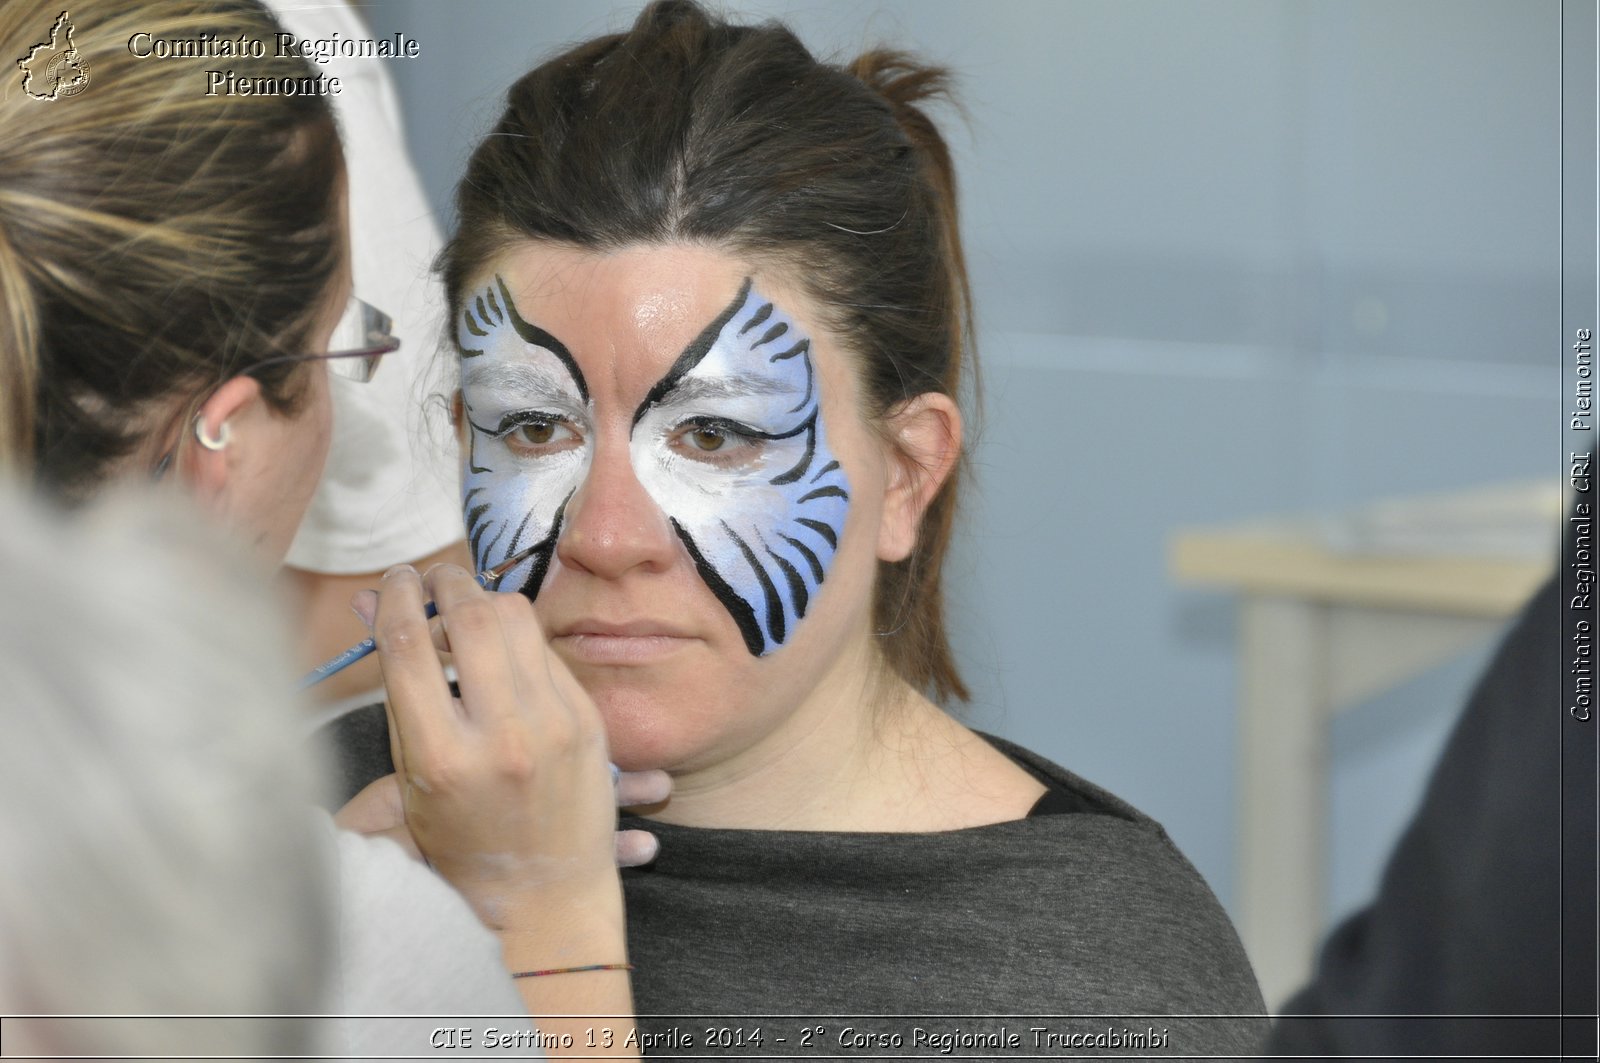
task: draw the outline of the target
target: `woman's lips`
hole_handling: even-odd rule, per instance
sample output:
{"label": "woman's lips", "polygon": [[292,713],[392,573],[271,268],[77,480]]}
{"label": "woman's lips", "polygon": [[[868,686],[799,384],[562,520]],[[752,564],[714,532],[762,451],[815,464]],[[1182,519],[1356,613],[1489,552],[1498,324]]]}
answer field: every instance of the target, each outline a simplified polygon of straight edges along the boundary
{"label": "woman's lips", "polygon": [[552,639],[552,646],[575,663],[622,665],[654,663],[681,650],[695,639],[671,625],[647,621],[620,623],[581,623],[570,625]]}

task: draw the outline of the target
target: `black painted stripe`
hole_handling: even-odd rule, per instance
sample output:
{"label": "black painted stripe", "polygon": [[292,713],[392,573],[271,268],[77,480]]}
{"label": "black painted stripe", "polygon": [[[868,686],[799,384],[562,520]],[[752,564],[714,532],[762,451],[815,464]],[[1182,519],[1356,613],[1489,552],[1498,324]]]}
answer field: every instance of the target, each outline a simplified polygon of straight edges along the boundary
{"label": "black painted stripe", "polygon": [[751,289],[751,280],[747,276],[734,299],[683,351],[668,371],[650,390],[635,412],[631,424],[636,426],[649,408],[659,403],[677,386],[680,381],[701,362],[719,337],[723,329],[746,303]]}
{"label": "black painted stripe", "polygon": [[814,483],[828,473],[832,471],[840,468],[840,464],[837,460],[833,460],[826,465],[814,476],[810,482]]}
{"label": "black painted stripe", "polygon": [[482,522],[483,514],[490,508],[486,502],[468,511],[466,518],[466,525],[469,530],[470,547],[474,558],[479,556],[478,547],[489,524]]}
{"label": "black painted stripe", "polygon": [[769,329],[751,348],[764,345],[779,337],[788,331],[788,325],[783,322],[778,322]]}
{"label": "black painted stripe", "polygon": [[770,302],[762,306],[739,331],[738,335],[742,336],[765,321],[771,314],[774,308]]}
{"label": "black painted stripe", "polygon": [[531,601],[536,599],[545,577],[552,557],[552,551],[548,549],[543,549],[531,556],[533,564],[528,577],[518,592]]}
{"label": "black painted stripe", "polygon": [[550,333],[522,318],[502,278],[496,274],[496,279],[512,326],[526,343],[536,347],[548,350],[555,355],[567,369],[583,402],[588,403],[589,395],[586,381],[580,369],[565,345]]}
{"label": "black painted stripe", "polygon": [[771,485],[780,486],[797,482],[810,467],[814,459],[816,437],[814,416],[804,423],[808,429],[806,439],[806,449],[801,459],[794,467],[769,481]]}
{"label": "black painted stripe", "polygon": [[489,468],[481,467],[476,463],[475,453],[476,447],[476,443],[479,437],[475,434],[469,432],[469,447],[468,464],[469,472],[473,474],[485,474],[491,472]]}
{"label": "black painted stripe", "polygon": [[765,642],[753,610],[732,588],[709,563],[686,530],[675,519],[669,518],[672,527],[685,546],[703,581],[729,612],[742,634],[749,653],[753,656],[760,656]]}
{"label": "black painted stripe", "polygon": [[806,372],[806,389],[803,397],[797,405],[787,412],[798,412],[811,402],[813,391],[813,371],[810,358],[806,357],[803,362]]}
{"label": "black painted stripe", "polygon": [[572,496],[571,491],[555,512],[550,532],[539,546],[538,552],[533,556],[534,563],[528,578],[518,591],[531,601],[535,600],[542,586],[564,523],[564,511]]}
{"label": "black painted stripe", "polygon": [[519,524],[507,548],[506,557],[511,556],[519,552],[522,536],[533,514],[533,510],[530,509]]}
{"label": "black painted stripe", "polygon": [[824,572],[820,561],[812,550],[802,542],[782,533],[778,533],[780,537],[797,550],[807,562],[811,568],[816,584],[822,584],[824,577]]}
{"label": "black painted stripe", "polygon": [[769,364],[788,359],[805,352],[809,349],[809,339],[802,339],[799,343],[785,351],[780,352],[774,355],[769,358]]}
{"label": "black painted stripe", "polygon": [[462,318],[464,323],[469,333],[481,337],[485,337],[490,334],[478,325],[470,308],[463,311]]}
{"label": "black painted stripe", "polygon": [[783,571],[791,592],[791,596],[795,606],[797,618],[804,618],[809,598],[805,583],[799,572],[787,560],[776,553],[769,546],[766,551]]}
{"label": "black painted stripe", "polygon": [[493,289],[486,289],[488,304],[495,315],[494,321],[498,323],[503,320],[504,315],[497,303]]}
{"label": "black painted stripe", "polygon": [[767,620],[767,629],[773,642],[780,644],[784,641],[786,633],[781,600],[776,589],[765,569],[760,564],[755,554],[739,535],[724,521],[721,525],[743,555],[762,586],[766,606]]}
{"label": "black painted stripe", "polygon": [[475,549],[473,555],[474,559],[485,556],[493,551],[498,543],[504,536],[508,528],[508,524],[502,523],[499,530],[491,541],[484,545],[482,556]]}
{"label": "black painted stripe", "polygon": [[814,499],[830,497],[837,497],[848,499],[848,492],[836,485],[828,485],[813,490],[799,498],[798,503],[802,503]]}
{"label": "black painted stripe", "polygon": [[829,545],[836,550],[838,545],[836,532],[831,526],[823,522],[808,518],[799,518],[797,522],[816,532],[828,541]]}

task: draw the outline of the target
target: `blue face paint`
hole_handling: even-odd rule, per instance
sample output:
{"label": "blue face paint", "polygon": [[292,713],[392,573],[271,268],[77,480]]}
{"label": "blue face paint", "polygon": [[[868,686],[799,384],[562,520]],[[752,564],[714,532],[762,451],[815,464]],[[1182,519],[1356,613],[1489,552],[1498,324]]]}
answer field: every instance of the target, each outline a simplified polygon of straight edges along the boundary
{"label": "blue face paint", "polygon": [[751,654],[764,655],[786,642],[811,605],[837,550],[849,504],[848,481],[827,445],[808,336],[747,280],[730,306],[693,342],[635,412],[631,451],[636,476],[670,520],[702,577],[736,621]]}
{"label": "blue face paint", "polygon": [[483,572],[536,542],[540,546],[531,557],[506,573],[497,586],[502,590],[520,589],[531,598],[538,592],[552,558],[566,504],[582,480],[589,458],[588,436],[592,410],[584,377],[564,345],[552,335],[522,319],[498,275],[493,283],[467,300],[458,322],[457,343],[461,353],[462,397],[469,433],[463,476],[463,505],[468,543],[477,570]]}
{"label": "blue face paint", "polygon": [[[837,551],[849,504],[848,480],[827,445],[809,339],[791,318],[756,292],[748,278],[731,304],[687,348],[634,412],[629,455],[636,476],[669,521],[705,582],[736,622],[750,653],[763,656],[785,643],[812,604]],[[498,278],[467,303],[457,335],[463,354],[463,393],[472,435],[463,487],[469,542],[480,570],[544,536],[549,546],[500,585],[534,596],[544,578],[566,504],[587,471],[593,413],[583,376],[560,341],[521,319]]]}

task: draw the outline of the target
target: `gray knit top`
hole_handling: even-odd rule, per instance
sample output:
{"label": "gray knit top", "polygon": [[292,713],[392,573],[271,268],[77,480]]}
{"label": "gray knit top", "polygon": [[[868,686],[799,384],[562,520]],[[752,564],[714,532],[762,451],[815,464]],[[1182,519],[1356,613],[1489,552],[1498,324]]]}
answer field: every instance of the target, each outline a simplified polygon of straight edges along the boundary
{"label": "gray knit top", "polygon": [[624,818],[624,825],[654,830],[662,849],[653,866],[624,872],[635,999],[653,1056],[815,1055],[999,1058],[1133,1054],[1172,1057],[1249,1055],[1266,1033],[1263,1001],[1238,937],[1213,894],[1158,824],[1115,797],[1029,751],[991,737],[994,744],[1054,791],[1028,819],[934,833],[798,832],[693,828]]}

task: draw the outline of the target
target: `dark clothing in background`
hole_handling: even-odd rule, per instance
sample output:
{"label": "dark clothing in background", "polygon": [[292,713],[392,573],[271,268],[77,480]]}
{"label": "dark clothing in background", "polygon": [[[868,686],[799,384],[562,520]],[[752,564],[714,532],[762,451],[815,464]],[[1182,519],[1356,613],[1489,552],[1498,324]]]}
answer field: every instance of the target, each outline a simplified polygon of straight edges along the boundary
{"label": "dark clothing in background", "polygon": [[[1588,728],[1567,736],[1565,773],[1594,779],[1594,723],[1581,724],[1569,717],[1563,691],[1562,597],[1553,579],[1529,602],[1481,678],[1434,772],[1419,810],[1392,855],[1375,902],[1340,925],[1325,942],[1312,982],[1283,1007],[1284,1015],[1552,1015],[1561,1012],[1562,931],[1594,934],[1595,856],[1592,833],[1583,852],[1561,844],[1563,730]],[[1266,1045],[1269,1054],[1325,1056],[1423,1054],[1439,1055],[1554,1054],[1559,1050],[1556,1020],[1477,1019],[1280,1019]]]}
{"label": "dark clothing in background", "polygon": [[395,771],[389,741],[388,721],[384,703],[379,702],[345,713],[316,731],[316,740],[326,744],[330,751],[335,777],[330,790],[330,811],[336,811],[370,783]]}

